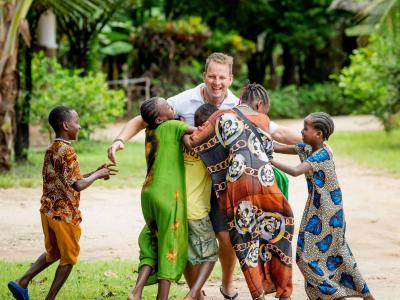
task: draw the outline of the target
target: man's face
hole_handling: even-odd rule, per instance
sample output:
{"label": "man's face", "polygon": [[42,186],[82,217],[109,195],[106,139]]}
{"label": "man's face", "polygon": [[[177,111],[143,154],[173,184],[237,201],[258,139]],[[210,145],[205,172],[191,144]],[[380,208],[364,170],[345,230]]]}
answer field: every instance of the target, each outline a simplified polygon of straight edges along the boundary
{"label": "man's face", "polygon": [[215,61],[211,61],[208,66],[207,70],[203,74],[203,78],[205,85],[205,92],[207,93],[208,99],[212,104],[216,105],[221,103],[224,99],[226,97],[227,91],[231,84],[232,84],[233,78],[228,64],[221,64]]}

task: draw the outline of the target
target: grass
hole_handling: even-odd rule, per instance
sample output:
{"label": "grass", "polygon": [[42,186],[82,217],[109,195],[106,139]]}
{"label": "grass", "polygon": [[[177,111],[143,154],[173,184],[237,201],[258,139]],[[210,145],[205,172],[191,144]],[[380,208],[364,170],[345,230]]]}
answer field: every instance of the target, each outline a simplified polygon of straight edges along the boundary
{"label": "grass", "polygon": [[[137,267],[138,263],[134,261],[120,260],[103,261],[99,260],[94,262],[78,262],[59,294],[57,298],[61,300],[88,299],[101,299],[108,298],[117,300],[122,299],[126,299],[134,284],[137,276]],[[9,300],[13,299],[7,287],[8,282],[21,276],[29,267],[31,263],[25,262],[10,262],[0,261],[0,299],[5,300]],[[49,289],[57,267],[57,262],[34,278],[29,287],[29,295],[31,299],[44,299]],[[182,277],[179,283],[172,285],[169,299],[182,299],[188,290],[184,283],[184,278]],[[144,288],[143,299],[156,299],[157,285],[153,285]],[[221,269],[218,263],[214,269],[210,277],[212,281],[220,280],[221,276]],[[240,268],[236,265],[235,275],[241,274]]]}
{"label": "grass", "polygon": [[[137,143],[127,143],[125,150],[117,152],[117,160],[119,173],[107,181],[99,180],[94,183],[95,186],[104,186],[110,188],[133,187],[141,187],[146,173],[146,164],[144,156],[144,145]],[[28,154],[29,161],[24,163],[15,163],[10,173],[1,174],[0,179],[0,188],[23,187],[38,187],[42,185],[41,171],[45,149],[31,149]],[[106,152],[110,142],[88,141],[79,141],[72,144],[78,154],[78,160],[80,164],[82,175],[94,170],[103,163],[109,162]]]}
{"label": "grass", "polygon": [[[108,298],[117,300],[122,299],[126,299],[134,284],[137,276],[137,262],[131,261],[115,260],[113,261],[79,262],[74,268],[65,284],[59,293],[57,299],[63,300],[84,299],[103,299]],[[9,300],[13,299],[7,287],[7,282],[15,279],[21,276],[29,267],[31,263],[9,262],[0,261],[0,299],[5,300]],[[57,262],[34,278],[29,287],[29,295],[31,299],[44,299],[49,289],[57,267]],[[178,284],[172,284],[169,299],[182,299],[187,291],[183,281]],[[156,299],[157,285],[145,287],[143,299]]]}
{"label": "grass", "polygon": [[386,133],[382,131],[354,132],[335,132],[329,140],[329,144],[333,150],[336,156],[344,156],[349,158],[358,164],[362,166],[389,172],[397,177],[400,176],[400,130],[397,130],[390,133]]}
{"label": "grass", "polygon": [[[389,172],[400,177],[400,129],[389,134],[382,131],[356,132],[335,132],[328,142],[333,149],[336,156],[343,156],[348,157],[360,165]],[[117,154],[119,174],[108,181],[101,180],[94,183],[95,186],[103,186],[109,188],[134,187],[141,187],[146,173],[146,165],[144,155],[144,145],[137,143],[127,143],[125,151],[121,151]],[[26,163],[15,164],[10,173],[1,174],[0,179],[0,188],[23,187],[40,187],[42,182],[41,179],[41,171],[44,152],[45,149],[32,149],[29,153],[29,161]],[[106,150],[109,146],[109,142],[90,141],[79,141],[73,144],[78,154],[78,159],[81,166],[82,173],[86,173],[95,169],[102,163],[108,161],[106,154]]]}

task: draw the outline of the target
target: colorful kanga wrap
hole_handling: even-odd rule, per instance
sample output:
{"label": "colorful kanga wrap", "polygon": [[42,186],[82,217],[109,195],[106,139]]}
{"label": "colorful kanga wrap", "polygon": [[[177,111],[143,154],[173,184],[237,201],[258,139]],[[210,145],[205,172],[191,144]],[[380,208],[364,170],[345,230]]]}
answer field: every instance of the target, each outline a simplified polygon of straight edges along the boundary
{"label": "colorful kanga wrap", "polygon": [[[191,136],[191,141],[195,151],[200,155],[212,177],[214,188],[218,197],[219,205],[228,218],[230,238],[240,264],[243,273],[253,298],[259,297],[266,291],[270,292],[276,289],[276,297],[289,297],[292,292],[292,263],[291,242],[293,237],[294,223],[292,211],[288,202],[278,187],[275,178],[274,173],[265,151],[257,137],[233,110],[220,110],[212,115],[208,121]],[[271,149],[272,143],[267,132],[269,120],[265,115],[247,115],[248,119],[256,125],[263,139],[265,146]]]}
{"label": "colorful kanga wrap", "polygon": [[337,299],[343,297],[364,297],[369,295],[369,289],[357,267],[355,259],[345,239],[345,222],[343,208],[342,193],[339,187],[331,152],[324,147],[312,153],[311,146],[302,143],[295,146],[302,162],[307,162],[311,164],[313,170],[305,174],[309,193],[300,228],[297,245],[296,260],[299,267],[305,278],[305,287],[308,297],[312,300],[323,300]]}
{"label": "colorful kanga wrap", "polygon": [[188,125],[180,121],[172,120],[163,123],[154,130],[146,129],[145,153],[147,164],[147,174],[141,194],[141,205],[146,225],[139,236],[140,258],[140,267],[147,264],[155,269],[146,284],[154,284],[160,279],[167,279],[173,281],[179,281],[187,262],[188,239],[185,179],[181,139]]}

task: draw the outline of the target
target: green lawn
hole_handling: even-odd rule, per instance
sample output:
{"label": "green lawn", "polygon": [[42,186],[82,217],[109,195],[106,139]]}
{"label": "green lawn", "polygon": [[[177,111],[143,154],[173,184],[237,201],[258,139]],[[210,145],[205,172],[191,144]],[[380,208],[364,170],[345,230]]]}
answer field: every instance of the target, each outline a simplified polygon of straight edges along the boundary
{"label": "green lawn", "polygon": [[[358,132],[338,132],[333,134],[328,143],[334,151],[335,156],[345,156],[350,158],[360,165],[381,170],[390,172],[396,176],[400,176],[400,129],[389,134],[382,131]],[[125,151],[121,151],[117,154],[119,174],[108,181],[98,181],[93,185],[104,186],[109,188],[124,187],[141,187],[146,173],[146,167],[144,155],[144,148],[143,144],[135,143],[127,143]],[[15,164],[11,172],[0,176],[0,188],[21,187],[37,187],[41,185],[41,170],[43,157],[45,149],[34,149],[29,151],[29,162],[21,164]],[[78,159],[83,173],[91,171],[103,162],[107,162],[106,151],[110,142],[79,141],[73,144],[78,154]]]}
{"label": "green lawn", "polygon": [[[117,300],[122,299],[126,299],[134,284],[137,276],[137,262],[117,260],[113,261],[78,262],[56,299],[64,300],[87,299],[103,299],[108,298]],[[9,300],[14,299],[8,289],[6,283],[20,276],[29,268],[30,263],[14,263],[1,261],[0,264],[0,299],[5,300]],[[31,299],[44,299],[49,289],[57,266],[57,262],[46,270],[35,277],[29,287],[29,295]],[[182,299],[187,291],[183,280],[178,284],[173,284],[171,288],[170,299]],[[145,288],[144,293],[144,299],[156,299],[157,288],[156,284]]]}
{"label": "green lawn", "polygon": [[[126,299],[134,284],[137,276],[137,267],[138,263],[133,261],[120,260],[104,261],[100,260],[95,262],[78,262],[59,294],[57,298],[61,300],[90,299],[101,299],[108,298],[117,300],[122,299]],[[10,262],[0,261],[0,300],[9,300],[13,299],[7,288],[7,284],[10,280],[14,280],[22,275],[29,267],[31,263],[25,262]],[[57,264],[57,262],[46,270],[35,277],[29,287],[29,295],[31,299],[44,299],[53,279]],[[188,291],[183,276],[179,283],[172,285],[169,299],[182,299]],[[156,299],[157,287],[156,285],[145,287],[143,295],[145,299]],[[210,281],[219,281],[221,277],[221,269],[218,263],[214,269],[210,277]],[[242,274],[237,264],[234,275]]]}
{"label": "green lawn", "polygon": [[334,133],[328,142],[334,152],[335,156],[344,156],[351,159],[358,164],[367,167],[389,172],[397,177],[400,176],[400,130],[396,130],[388,134],[382,131],[358,132],[340,132]]}
{"label": "green lawn", "polygon": [[[126,187],[141,187],[146,173],[146,164],[144,156],[144,145],[137,143],[127,143],[125,150],[117,152],[117,160],[119,173],[108,181],[100,180],[96,181],[93,185],[100,186],[104,186],[109,188]],[[0,179],[0,188],[21,187],[37,187],[42,185],[41,170],[45,149],[31,149],[28,154],[29,160],[27,163],[14,164],[12,171],[9,173],[1,174]],[[106,151],[109,146],[109,142],[90,141],[79,141],[72,144],[78,155],[78,160],[80,164],[82,174],[87,173],[95,169],[103,163],[109,162]]]}

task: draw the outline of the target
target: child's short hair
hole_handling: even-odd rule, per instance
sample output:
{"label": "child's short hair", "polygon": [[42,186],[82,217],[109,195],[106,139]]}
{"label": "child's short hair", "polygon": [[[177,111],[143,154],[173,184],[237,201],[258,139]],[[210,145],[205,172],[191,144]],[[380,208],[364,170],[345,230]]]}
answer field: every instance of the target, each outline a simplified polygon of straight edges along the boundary
{"label": "child's short hair", "polygon": [[202,105],[195,111],[194,118],[194,124],[196,127],[201,125],[206,122],[211,115],[219,109],[214,105],[207,103],[206,103]]}
{"label": "child's short hair", "polygon": [[60,131],[62,129],[63,123],[70,120],[71,116],[72,109],[65,106],[58,106],[54,108],[53,108],[49,114],[48,119],[48,121],[50,125],[56,133]]}
{"label": "child's short hair", "polygon": [[309,115],[309,116],[312,120],[314,128],[322,131],[324,141],[325,140],[327,140],[334,131],[334,123],[331,117],[328,113],[322,112],[314,112]]}
{"label": "child's short hair", "polygon": [[143,119],[148,125],[149,128],[153,129],[157,127],[156,119],[157,119],[159,113],[157,107],[157,103],[161,100],[165,100],[164,98],[158,97],[152,97],[152,98],[145,100],[142,104],[140,108],[140,113]]}

